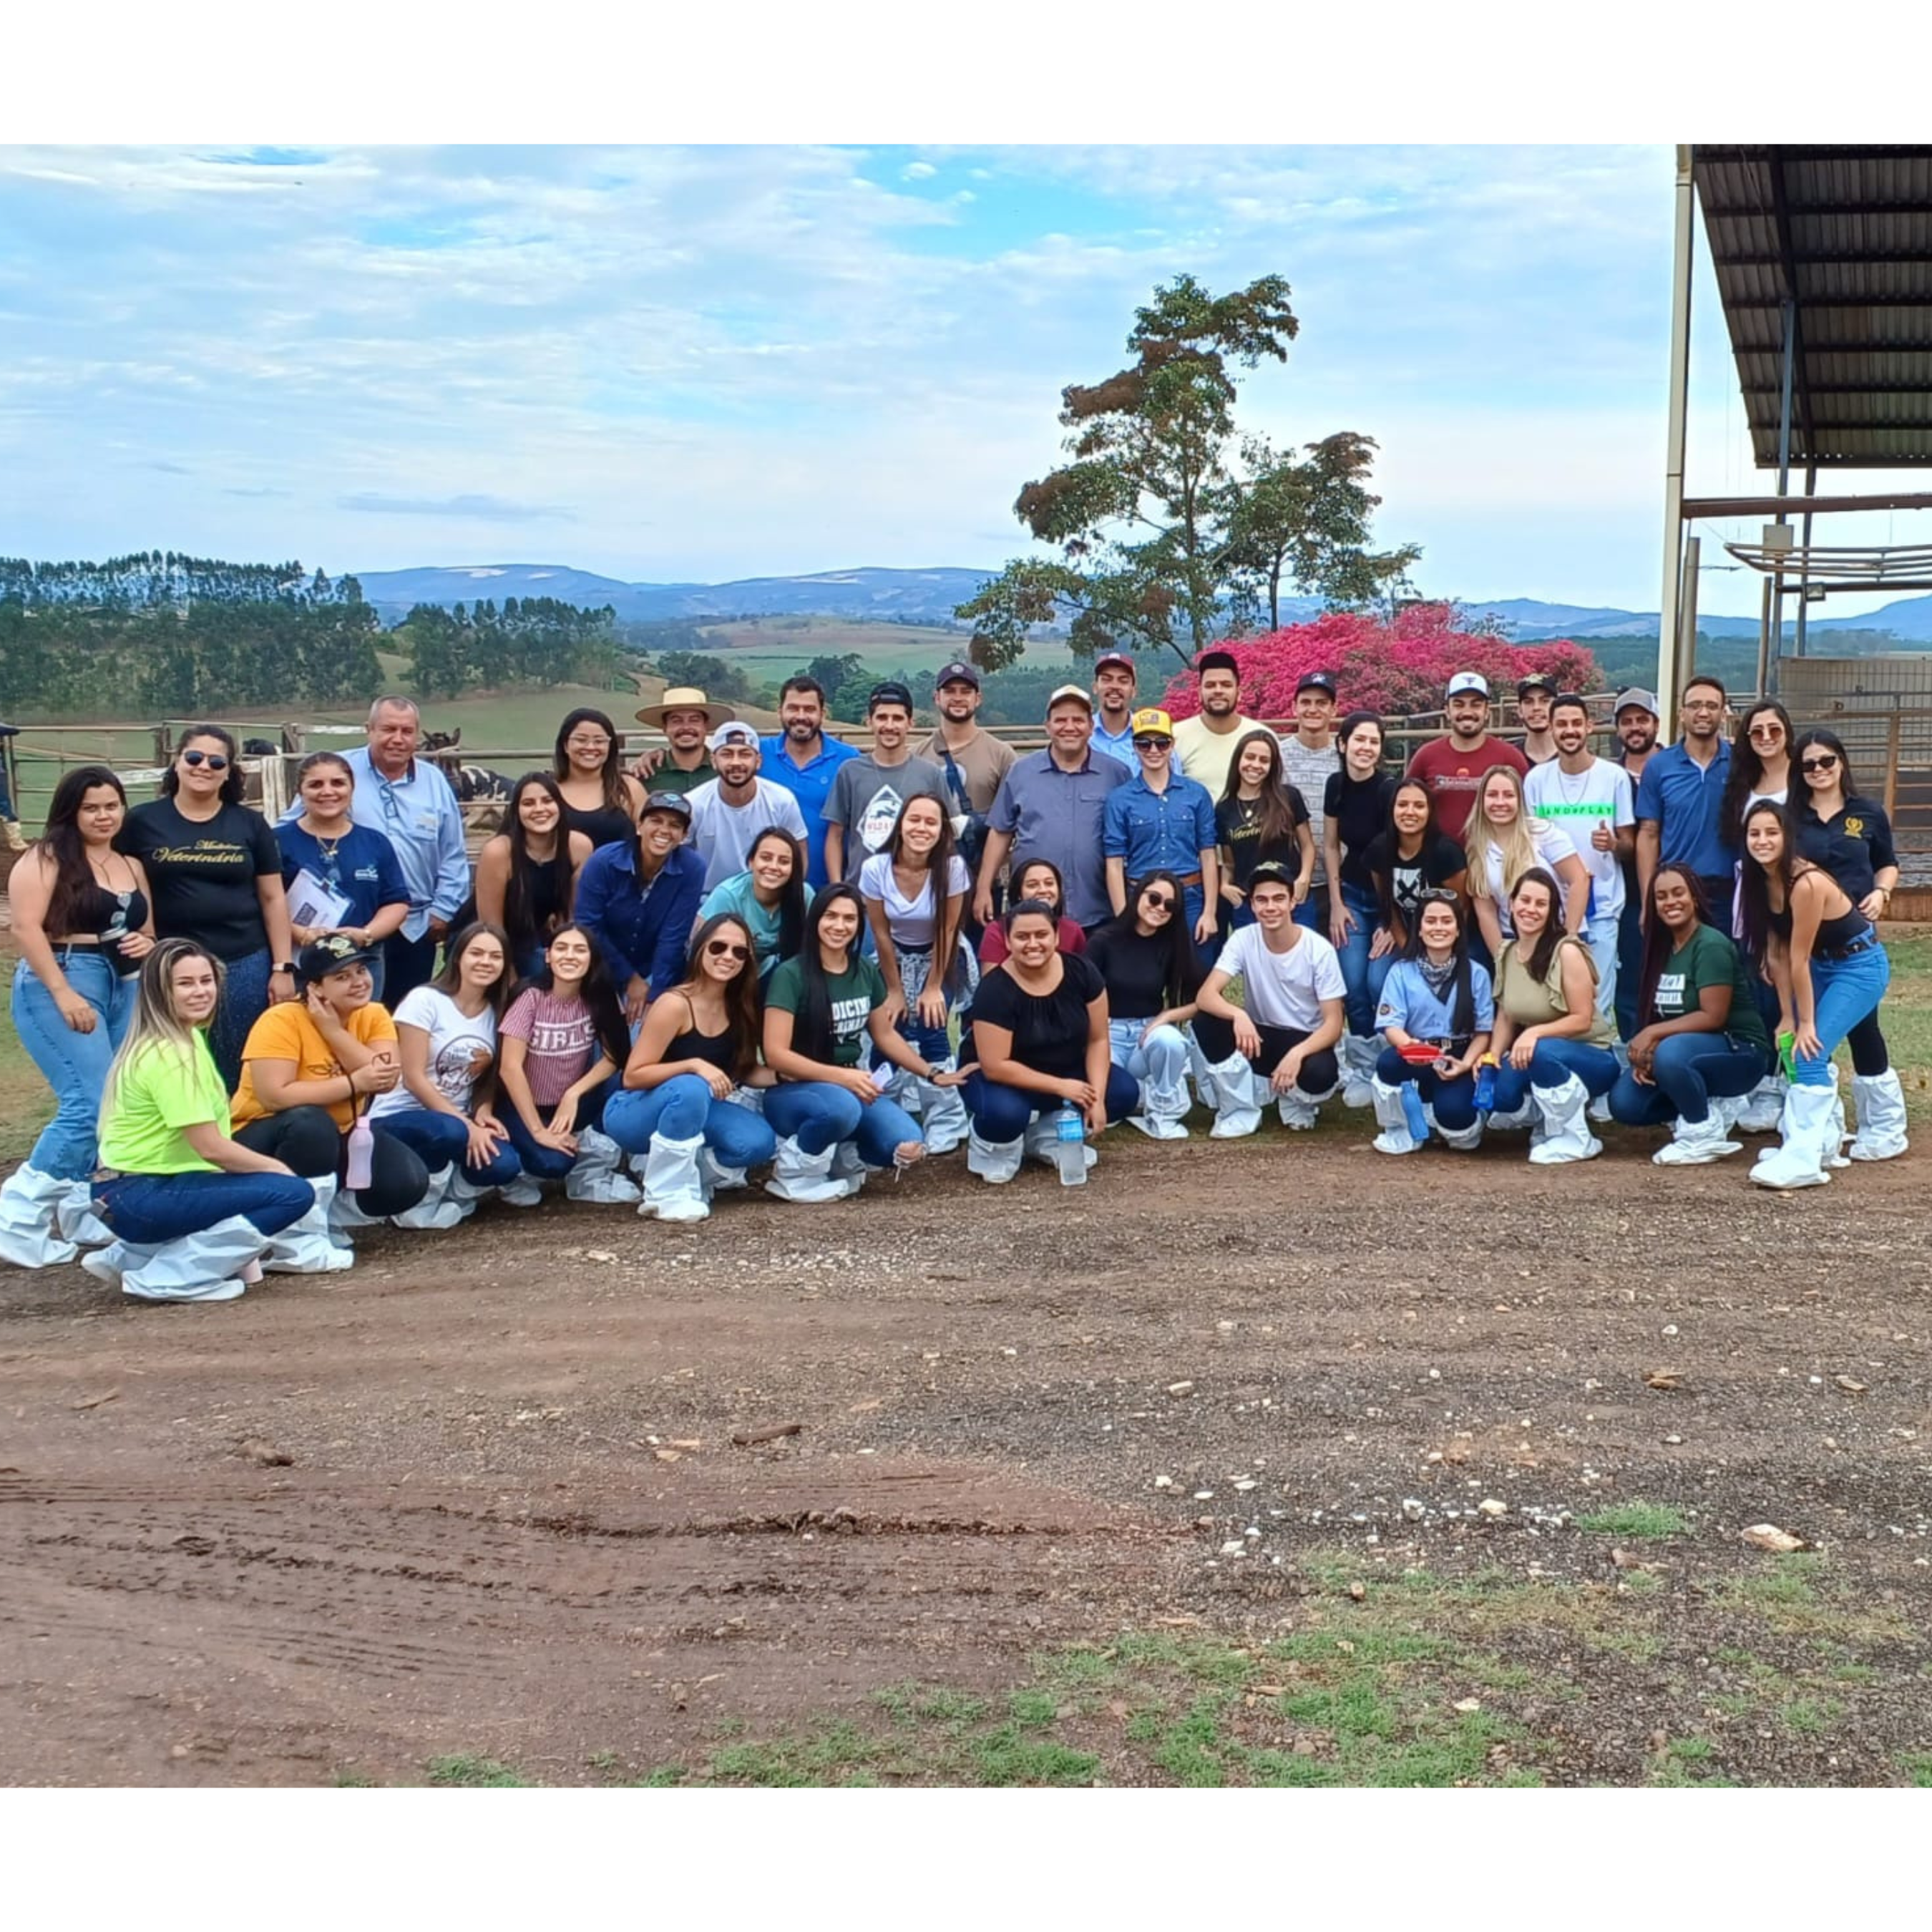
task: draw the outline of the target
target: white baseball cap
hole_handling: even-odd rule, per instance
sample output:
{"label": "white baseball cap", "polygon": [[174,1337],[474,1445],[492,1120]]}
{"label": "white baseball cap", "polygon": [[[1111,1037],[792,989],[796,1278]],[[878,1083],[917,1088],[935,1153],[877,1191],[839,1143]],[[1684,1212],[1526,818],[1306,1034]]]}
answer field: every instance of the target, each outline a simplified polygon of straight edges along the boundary
{"label": "white baseball cap", "polygon": [[1471,670],[1456,674],[1449,680],[1444,696],[1450,698],[1467,693],[1474,693],[1488,699],[1491,693],[1486,680],[1480,673]]}

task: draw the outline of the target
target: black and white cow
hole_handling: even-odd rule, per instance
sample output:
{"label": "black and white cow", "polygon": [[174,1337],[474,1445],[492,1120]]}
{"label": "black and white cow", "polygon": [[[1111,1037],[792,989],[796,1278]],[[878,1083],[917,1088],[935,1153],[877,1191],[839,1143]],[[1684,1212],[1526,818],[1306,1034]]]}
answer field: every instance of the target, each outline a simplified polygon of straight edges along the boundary
{"label": "black and white cow", "polygon": [[[505,775],[482,764],[464,761],[455,754],[460,751],[461,730],[460,727],[453,731],[427,731],[422,740],[424,752],[445,772],[461,802],[488,806],[507,803],[514,782]],[[494,815],[478,814],[476,823],[495,829],[501,824],[500,811]]]}

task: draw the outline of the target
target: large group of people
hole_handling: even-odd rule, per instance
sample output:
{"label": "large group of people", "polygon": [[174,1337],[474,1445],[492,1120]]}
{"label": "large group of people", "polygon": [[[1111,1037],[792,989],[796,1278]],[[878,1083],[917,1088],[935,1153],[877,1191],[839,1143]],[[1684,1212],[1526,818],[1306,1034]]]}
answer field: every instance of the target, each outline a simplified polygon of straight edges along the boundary
{"label": "large group of people", "polygon": [[[760,1168],[779,1201],[818,1204],[962,1148],[969,1172],[1005,1184],[1033,1156],[1082,1180],[1101,1136],[1124,1122],[1156,1142],[1186,1138],[1197,1106],[1218,1139],[1314,1124],[1328,1104],[1372,1110],[1377,1151],[1397,1156],[1519,1130],[1539,1166],[1594,1157],[1602,1122],[1670,1130],[1659,1165],[1704,1164],[1740,1152],[1739,1132],[1777,1131],[1750,1178],[1787,1190],[1906,1149],[1905,1102],[1879,1021],[1889,968],[1877,930],[1898,878],[1884,810],[1855,788],[1844,744],[1762,701],[1726,736],[1726,694],[1695,677],[1670,746],[1648,692],[1617,698],[1615,756],[1598,755],[1587,703],[1532,676],[1517,688],[1522,740],[1494,734],[1489,684],[1474,670],[1450,680],[1441,735],[1392,770],[1381,718],[1342,710],[1334,676],[1310,672],[1282,735],[1242,714],[1238,661],[1217,649],[1201,655],[1196,717],[1137,704],[1133,659],[1111,651],[1048,700],[1044,748],[1022,755],[979,726],[980,674],[958,662],[935,679],[936,728],[916,743],[912,692],[892,680],[872,692],[865,752],[826,734],[824,692],[808,676],[788,680],[770,737],[688,687],[638,712],[665,741],[630,763],[611,718],[580,708],[560,726],[550,768],[521,776],[472,868],[455,791],[422,751],[416,705],[378,698],[361,748],[304,758],[278,824],[244,806],[236,740],[217,725],[187,731],[153,800],[134,806],[105,766],[70,770],[11,880],[14,1025],[56,1097],[55,1117],[0,1192],[0,1258],[31,1267],[73,1259],[149,1300],[229,1299],[261,1273],[346,1268],[362,1227],[450,1228],[489,1202],[533,1207],[546,1191],[690,1222]],[[1857,1134],[1849,1135],[1832,1061],[1849,1045]]]}

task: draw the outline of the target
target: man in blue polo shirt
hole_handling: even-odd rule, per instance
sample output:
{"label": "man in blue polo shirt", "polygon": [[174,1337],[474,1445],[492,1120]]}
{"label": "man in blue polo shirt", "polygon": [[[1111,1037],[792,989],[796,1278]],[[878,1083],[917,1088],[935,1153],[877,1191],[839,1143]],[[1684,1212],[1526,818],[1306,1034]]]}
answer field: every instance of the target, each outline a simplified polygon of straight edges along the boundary
{"label": "man in blue polo shirt", "polygon": [[1174,726],[1165,710],[1148,707],[1132,716],[1132,742],[1139,766],[1136,774],[1110,794],[1104,803],[1104,845],[1108,896],[1116,914],[1126,909],[1130,884],[1161,869],[1175,873],[1184,890],[1187,914],[1197,944],[1207,946],[1216,938],[1220,894],[1215,804],[1203,784],[1171,771]]}
{"label": "man in blue polo shirt", "polygon": [[1684,864],[1698,876],[1714,924],[1727,935],[1730,932],[1737,851],[1722,836],[1720,807],[1729,770],[1731,749],[1721,730],[1728,699],[1723,685],[1713,677],[1700,674],[1687,683],[1681,703],[1681,740],[1652,756],[1644,769],[1636,794],[1636,864],[1640,907],[1648,908],[1650,882],[1660,863]]}
{"label": "man in blue polo shirt", "polygon": [[760,777],[791,792],[796,799],[807,828],[808,881],[815,892],[826,885],[824,808],[840,765],[859,755],[855,748],[824,734],[826,698],[821,684],[802,674],[788,679],[781,687],[779,712],[782,730],[760,740]]}

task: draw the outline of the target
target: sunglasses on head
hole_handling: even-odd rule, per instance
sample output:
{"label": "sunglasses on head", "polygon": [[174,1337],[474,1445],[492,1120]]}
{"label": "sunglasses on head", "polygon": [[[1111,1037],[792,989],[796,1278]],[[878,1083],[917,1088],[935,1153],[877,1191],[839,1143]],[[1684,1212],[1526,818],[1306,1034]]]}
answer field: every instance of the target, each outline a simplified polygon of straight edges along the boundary
{"label": "sunglasses on head", "polygon": [[212,772],[221,772],[226,770],[230,761],[226,755],[218,753],[206,752],[196,749],[188,749],[181,754],[183,762],[191,767],[199,767],[205,764]]}
{"label": "sunglasses on head", "polygon": [[1803,772],[1810,773],[1829,770],[1837,766],[1839,761],[1836,754],[1824,754],[1815,758],[1808,758],[1801,760],[1800,769]]}
{"label": "sunglasses on head", "polygon": [[742,944],[716,939],[706,943],[704,950],[707,956],[730,958],[742,962],[749,957],[749,949]]}
{"label": "sunglasses on head", "polygon": [[1420,906],[1439,903],[1453,907],[1457,904],[1457,895],[1452,891],[1442,888],[1429,888],[1419,894],[1417,903]]}

